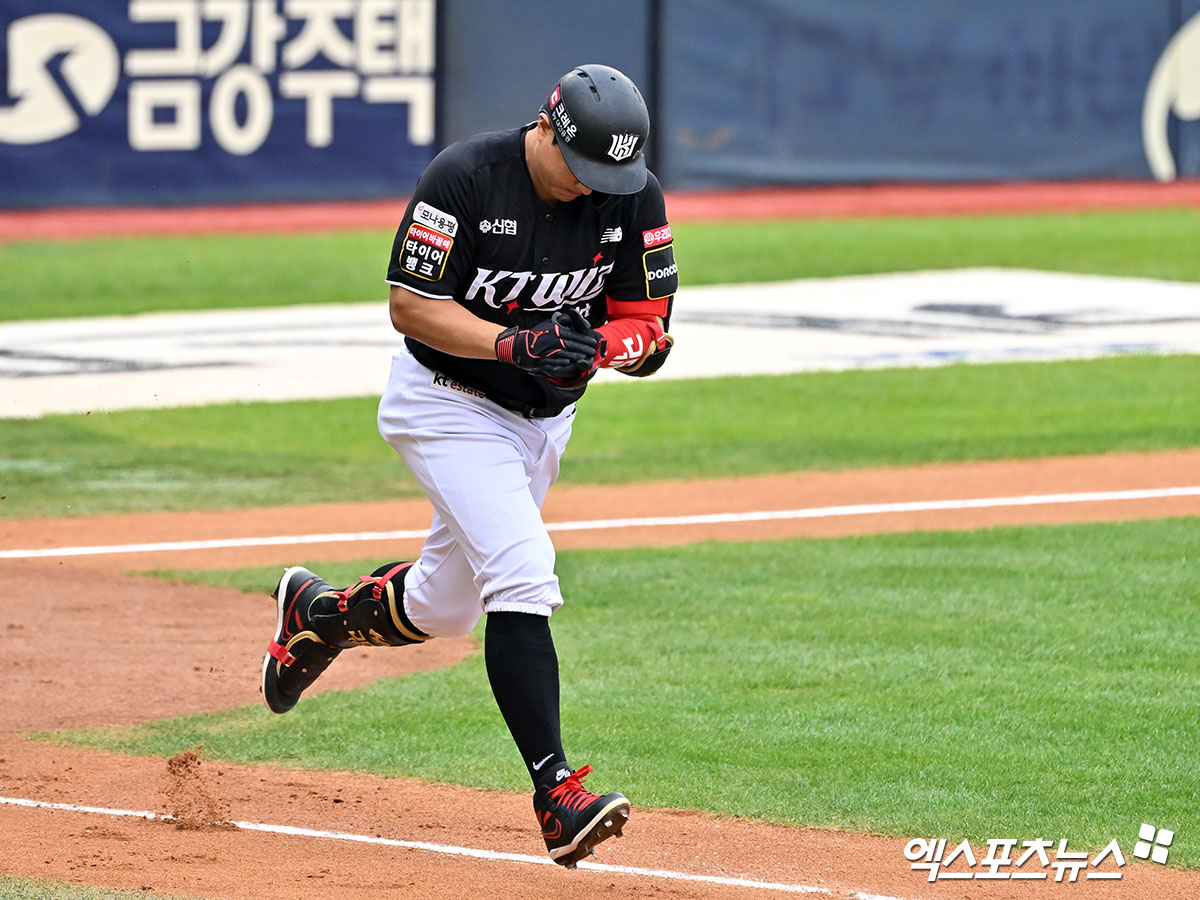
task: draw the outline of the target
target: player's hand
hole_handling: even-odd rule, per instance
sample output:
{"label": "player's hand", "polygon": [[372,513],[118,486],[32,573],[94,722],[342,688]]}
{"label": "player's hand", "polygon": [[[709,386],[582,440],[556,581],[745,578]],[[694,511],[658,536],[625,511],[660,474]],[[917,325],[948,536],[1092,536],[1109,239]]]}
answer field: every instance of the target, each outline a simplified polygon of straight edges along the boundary
{"label": "player's hand", "polygon": [[[533,374],[565,383],[578,381],[583,373],[588,371],[596,358],[599,336],[587,326],[586,330],[580,329],[577,322],[561,310],[551,318],[527,328],[513,326],[501,332],[495,342],[497,360],[515,365]],[[576,315],[586,328],[586,322],[576,311]]]}
{"label": "player's hand", "polygon": [[573,375],[562,377],[551,377],[550,380],[561,387],[574,387],[590,379],[598,369],[607,351],[607,339],[597,330],[593,329],[581,313],[574,306],[557,311],[552,320],[575,334],[589,338],[595,342],[595,351],[590,359],[581,361],[577,370]]}

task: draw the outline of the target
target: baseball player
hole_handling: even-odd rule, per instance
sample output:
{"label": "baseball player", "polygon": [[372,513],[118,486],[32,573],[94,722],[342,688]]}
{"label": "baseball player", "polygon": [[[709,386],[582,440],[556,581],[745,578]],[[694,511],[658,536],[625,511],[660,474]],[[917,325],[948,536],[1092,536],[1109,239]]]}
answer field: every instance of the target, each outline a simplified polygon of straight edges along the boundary
{"label": "baseball player", "polygon": [[661,187],[643,160],[650,122],[644,100],[630,78],[610,67],[589,64],[566,73],[551,90],[535,121],[518,129],[475,136],[449,146],[435,158],[419,181],[395,238],[388,271],[391,324],[406,337],[379,405],[378,428],[416,477],[435,507],[431,530],[417,561],[386,564],[339,591],[305,568],[288,568],[275,590],[279,618],[262,669],[262,693],[272,711],[286,712],[344,648],[356,645],[401,646],[440,636],[467,635],[485,613],[485,663],[493,695],[534,783],[533,807],[551,858],[570,869],[607,837],[620,835],[631,807],[622,793],[594,794],[581,785],[591,767],[572,768],[563,749],[559,713],[559,672],[548,619],[564,602],[554,570],[555,552],[539,512],[571,433],[577,402],[600,366],[641,377],[657,371],[672,348],[667,328],[678,277]]}

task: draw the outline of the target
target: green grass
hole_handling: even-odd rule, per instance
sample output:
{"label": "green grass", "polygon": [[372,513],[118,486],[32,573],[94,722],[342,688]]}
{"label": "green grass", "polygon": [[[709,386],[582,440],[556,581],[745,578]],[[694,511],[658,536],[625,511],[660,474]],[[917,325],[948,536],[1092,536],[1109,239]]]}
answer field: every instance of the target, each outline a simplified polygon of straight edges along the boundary
{"label": "green grass", "polygon": [[[572,761],[596,765],[595,788],[621,788],[640,806],[702,808],[777,823],[801,823],[907,836],[1068,838],[1072,845],[1098,849],[1114,839],[1129,848],[1142,821],[1176,829],[1172,865],[1200,867],[1200,764],[1196,744],[1196,710],[1200,708],[1200,568],[1200,518],[1123,523],[742,544],[702,544],[666,549],[562,552],[558,569],[568,602],[554,620],[563,679],[564,733]],[[310,697],[284,719],[258,707],[150,724],[120,732],[73,733],[70,741],[122,752],[168,756],[200,743],[210,758],[416,777],[491,788],[525,790],[524,770],[495,710],[479,653],[452,669],[381,682],[361,690]],[[259,592],[275,576],[265,569],[196,576]],[[334,582],[349,582],[370,563],[317,567]]]}
{"label": "green grass", "polygon": [[374,429],[376,397],[321,402],[230,404],[197,408],[49,416],[43,418],[5,420],[0,428],[0,496],[0,518],[97,514],[103,512],[210,509],[415,496],[420,492],[397,456]]}
{"label": "green grass", "polygon": [[[176,895],[169,896],[159,893],[152,893],[146,890],[133,890],[119,891],[50,881],[30,879],[21,879],[0,875],[0,897],[4,900],[133,900],[139,898],[146,900],[180,900]],[[146,880],[151,882],[155,880],[153,875],[147,875]]]}
{"label": "green grass", "polygon": [[683,284],[717,284],[931,269],[994,266],[1192,281],[1200,280],[1200,210],[1179,209],[1131,212],[980,217],[795,221],[754,224],[732,223],[682,224],[674,229],[681,277]]}
{"label": "green grass", "polygon": [[276,235],[237,235],[110,239],[90,241],[0,244],[0,271],[4,271],[4,301],[0,306],[0,320],[127,314],[149,311],[182,311],[358,301],[387,298],[385,276],[391,238],[383,233],[358,231],[326,234]]}
{"label": "green grass", "polygon": [[[1200,210],[1176,209],[1135,212],[939,218],[799,221],[748,223],[681,223],[675,227],[676,251],[683,285],[693,285],[981,265],[1029,268],[1200,281]],[[203,236],[111,239],[69,243],[20,243],[0,245],[0,271],[5,272],[0,320],[120,314],[162,310],[191,310],[370,300],[387,296],[384,277],[393,236],[390,231],[357,231],[332,234]]]}
{"label": "green grass", "polygon": [[[597,484],[970,460],[1200,447],[1200,411],[1194,388],[1200,381],[1200,356],[1130,356],[1078,362],[977,365],[603,385],[588,392],[563,466],[562,484]],[[123,511],[206,509],[419,496],[419,488],[375,429],[375,397],[312,402],[235,404],[197,408],[48,416],[40,419],[2,421],[0,440],[0,518],[76,515]]]}

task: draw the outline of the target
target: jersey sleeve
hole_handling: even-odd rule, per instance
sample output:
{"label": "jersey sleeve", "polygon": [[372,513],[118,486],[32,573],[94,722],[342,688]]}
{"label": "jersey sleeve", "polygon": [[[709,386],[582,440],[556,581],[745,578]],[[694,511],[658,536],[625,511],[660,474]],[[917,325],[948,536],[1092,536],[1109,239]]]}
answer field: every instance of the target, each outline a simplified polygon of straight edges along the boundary
{"label": "jersey sleeve", "polygon": [[652,172],[631,211],[628,225],[623,228],[624,236],[619,249],[618,263],[609,282],[608,303],[609,317],[649,315],[667,318],[671,300],[678,287],[678,269],[674,258],[672,230],[667,218],[662,189]]}
{"label": "jersey sleeve", "polygon": [[472,195],[471,172],[453,155],[444,151],[430,165],[418,182],[395,237],[386,281],[425,296],[440,299],[450,299],[461,295],[468,260],[472,254],[473,231],[469,226],[472,216]]}

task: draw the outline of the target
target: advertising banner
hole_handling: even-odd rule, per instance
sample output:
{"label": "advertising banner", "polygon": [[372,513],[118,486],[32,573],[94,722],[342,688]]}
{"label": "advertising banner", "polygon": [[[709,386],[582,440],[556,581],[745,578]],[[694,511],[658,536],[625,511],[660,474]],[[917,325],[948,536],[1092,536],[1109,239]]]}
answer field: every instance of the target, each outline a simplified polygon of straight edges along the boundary
{"label": "advertising banner", "polygon": [[0,206],[8,208],[127,203],[176,204],[393,196],[409,192],[435,150],[436,0],[133,0],[99,3],[89,0],[0,0]]}

